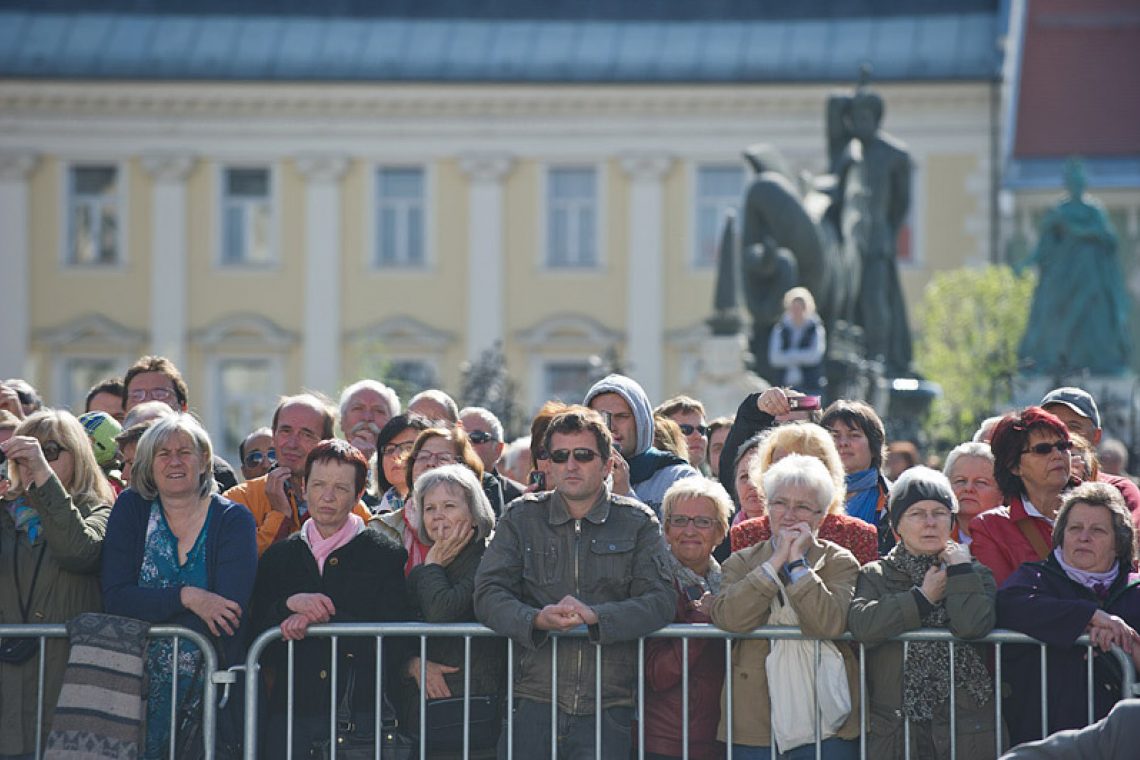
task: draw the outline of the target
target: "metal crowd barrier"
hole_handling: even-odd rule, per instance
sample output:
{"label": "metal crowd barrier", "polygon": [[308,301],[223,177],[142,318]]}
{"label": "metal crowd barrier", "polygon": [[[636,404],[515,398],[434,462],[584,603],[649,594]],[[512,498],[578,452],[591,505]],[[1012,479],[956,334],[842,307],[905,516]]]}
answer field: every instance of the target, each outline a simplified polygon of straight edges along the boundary
{"label": "metal crowd barrier", "polygon": [[[380,704],[385,639],[419,637],[420,683],[425,681],[428,637],[464,637],[465,667],[463,757],[469,757],[470,658],[472,638],[497,636],[492,630],[478,624],[389,623],[385,624],[330,624],[310,626],[307,636],[332,638],[329,678],[330,700],[330,757],[336,759],[336,699],[338,679],[337,640],[343,637],[375,637],[376,646],[376,701],[374,758],[382,760]],[[1002,753],[1001,648],[1009,644],[1040,645],[1042,674],[1041,705],[1042,726],[1048,726],[1047,645],[1023,634],[1002,630],[994,631],[984,638],[967,641],[956,639],[946,629],[920,629],[889,640],[903,643],[904,655],[909,642],[949,642],[951,683],[954,684],[955,644],[982,644],[995,646],[994,698],[995,720],[995,757]],[[727,714],[733,714],[733,689],[731,667],[731,645],[738,639],[803,639],[798,627],[764,627],[747,634],[731,634],[709,625],[674,624],[653,633],[646,638],[724,639],[726,676],[724,690]],[[276,627],[261,633],[249,648],[246,665],[244,758],[257,759],[259,660],[266,648],[282,636]],[[506,723],[507,757],[514,758],[514,642],[507,639]],[[287,688],[286,760],[293,760],[294,662],[293,642],[288,642],[285,684],[277,683],[276,688]],[[867,717],[866,646],[859,643],[860,757],[867,760]],[[688,646],[682,648],[682,758],[689,760],[689,689]],[[1122,698],[1139,695],[1132,658],[1116,647],[1113,651],[1123,672]],[[636,715],[645,715],[645,638],[636,643],[639,654]],[[1092,646],[1087,636],[1081,636],[1075,646],[1087,646],[1088,723],[1094,722],[1094,703]],[[425,694],[420,688],[419,709],[419,757],[424,760],[428,757],[426,743]],[[584,627],[552,637],[552,692],[557,691],[557,651],[559,638],[585,635]],[[956,688],[951,688],[949,700],[951,758],[957,758],[955,700]],[[557,758],[557,700],[551,699],[551,758]],[[594,715],[596,756],[600,757],[603,712],[599,708]],[[595,695],[602,692],[602,648],[596,646]],[[645,759],[644,720],[637,720],[637,743],[639,760]],[[733,721],[727,721],[726,757],[732,759]],[[817,760],[821,757],[820,719],[817,710],[815,747]],[[909,719],[904,726],[905,758],[911,758]],[[855,641],[849,633],[835,640]],[[819,641],[815,642],[818,661]]]}
{"label": "metal crowd barrier", "polygon": [[[148,638],[173,638],[173,663],[178,661],[180,639],[185,639],[196,645],[204,657],[203,672],[212,676],[204,679],[202,722],[202,737],[204,745],[204,760],[214,760],[216,725],[217,684],[226,680],[225,671],[218,672],[218,661],[216,653],[208,638],[193,630],[177,626],[156,625],[149,628]],[[64,624],[22,625],[0,625],[0,639],[10,637],[39,638],[38,652],[28,664],[35,660],[37,669],[37,696],[36,739],[33,757],[38,760],[43,757],[45,737],[43,733],[45,664],[46,644],[48,639],[67,639],[67,630]],[[177,738],[178,709],[171,709],[169,754],[174,757]],[[172,705],[178,705],[178,673],[175,667],[172,682]]]}

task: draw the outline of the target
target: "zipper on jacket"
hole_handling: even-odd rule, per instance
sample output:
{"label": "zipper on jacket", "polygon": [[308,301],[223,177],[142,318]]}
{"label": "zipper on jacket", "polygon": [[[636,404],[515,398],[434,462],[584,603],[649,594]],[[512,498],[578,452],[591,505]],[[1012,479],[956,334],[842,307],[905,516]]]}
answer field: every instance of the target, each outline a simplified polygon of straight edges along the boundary
{"label": "zipper on jacket", "polygon": [[[580,546],[582,530],[581,519],[576,519],[574,529],[575,535],[574,558],[574,579],[575,597],[581,601],[579,567]],[[578,715],[581,689],[584,644],[576,640],[577,660],[573,714]]]}

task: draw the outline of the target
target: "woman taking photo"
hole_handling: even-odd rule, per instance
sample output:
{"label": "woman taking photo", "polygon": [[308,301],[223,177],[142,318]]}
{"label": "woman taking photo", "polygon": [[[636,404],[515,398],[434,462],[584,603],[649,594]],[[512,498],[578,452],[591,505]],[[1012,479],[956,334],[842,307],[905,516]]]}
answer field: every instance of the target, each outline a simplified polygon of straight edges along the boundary
{"label": "woman taking photo", "polygon": [[[688,641],[688,715],[683,715],[683,676],[685,639],[653,638],[645,643],[645,757],[649,760],[673,760],[684,755],[682,725],[688,724],[688,757],[692,760],[718,760],[725,755],[724,744],[716,739],[725,664],[723,643],[713,639],[693,639]],[[722,569],[711,553],[724,539],[732,512],[731,500],[721,484],[702,478],[685,478],[676,482],[665,494],[662,507],[665,540],[669,547],[674,588],[677,596],[674,623],[710,623],[704,607],[721,589]]]}
{"label": "woman taking photo", "polygon": [[862,402],[840,400],[833,403],[825,410],[820,424],[831,434],[846,472],[846,513],[875,527],[878,534],[878,549],[881,557],[894,546],[895,540],[890,524],[887,503],[890,487],[882,472],[885,455],[885,428],[882,421],[872,407]]}
{"label": "woman taking photo", "polygon": [[[268,700],[268,719],[263,742],[265,758],[285,758],[287,722],[293,707],[293,758],[306,758],[316,742],[328,739],[330,703],[343,699],[348,683],[354,680],[351,710],[361,725],[371,725],[375,709],[376,639],[344,637],[338,641],[338,695],[330,695],[330,638],[306,639],[307,626],[317,623],[407,621],[415,617],[406,592],[403,567],[407,555],[401,546],[380,531],[370,530],[352,510],[366,487],[368,463],[359,451],[343,440],[335,439],[320,442],[306,458],[304,492],[311,516],[298,532],[271,547],[262,555],[253,600],[253,632],[279,626],[285,641],[295,641],[294,678],[294,705],[288,704],[286,643],[276,642],[268,648],[262,662],[275,671],[276,679]],[[389,638],[384,640],[384,672],[390,674],[405,664],[407,643]]]}
{"label": "woman taking photo", "polygon": [[891,522],[900,540],[887,556],[862,568],[848,615],[848,624],[854,637],[867,645],[867,683],[870,702],[868,756],[876,758],[904,758],[905,721],[909,721],[910,757],[950,758],[950,690],[954,688],[957,756],[977,759],[996,756],[992,681],[986,669],[984,652],[976,646],[959,644],[956,648],[952,684],[948,643],[911,641],[904,656],[903,644],[887,642],[901,633],[923,627],[946,628],[957,638],[970,639],[986,636],[994,626],[994,581],[988,569],[970,557],[965,547],[949,539],[958,506],[945,475],[925,467],[907,469],[894,485],[889,502]]}
{"label": "woman taking photo", "polygon": [[1044,560],[1049,553],[1052,540],[1053,522],[1061,505],[1063,492],[1070,486],[1070,453],[1072,445],[1067,428],[1057,417],[1038,407],[1028,407],[1019,413],[1004,416],[996,426],[991,443],[995,460],[994,473],[1006,505],[975,517],[970,524],[972,554],[991,570],[999,587],[1022,563]]}
{"label": "woman taking photo", "polygon": [[[817,458],[791,454],[765,472],[763,483],[774,532],[772,539],[735,553],[723,565],[722,591],[708,603],[711,620],[718,628],[735,633],[749,632],[764,624],[798,625],[806,639],[832,639],[843,634],[860,564],[852,554],[838,545],[817,538],[816,533],[836,490],[830,474]],[[733,757],[739,760],[771,759],[779,752],[789,760],[815,757],[815,733],[817,708],[822,715],[819,727],[823,760],[857,758],[859,749],[858,672],[854,656],[846,644],[821,643],[820,650],[824,662],[816,673],[817,690],[810,688],[813,676],[809,661],[797,647],[815,648],[812,642],[747,639],[733,644],[733,715],[722,715],[717,737],[725,740],[727,720],[733,720]],[[785,676],[770,688],[768,673],[777,659],[794,667],[780,670]],[[788,685],[809,683],[801,699],[790,699]],[[808,662],[808,668],[795,667],[796,662]]]}
{"label": "woman taking photo", "polygon": [[[96,461],[82,425],[66,411],[42,411],[29,416],[0,447],[5,459],[0,468],[7,468],[7,477],[0,477],[0,597],[0,621],[6,624],[63,623],[79,613],[101,609],[98,574],[101,548],[114,495]],[[43,695],[38,694],[39,652],[38,639],[5,640],[7,652],[0,665],[0,756],[30,754],[36,750],[36,716],[41,695],[44,706],[43,739],[45,743],[62,682],[68,651],[66,640],[48,640],[45,651]]]}
{"label": "woman taking photo", "polygon": [[[139,440],[132,472],[132,487],[120,496],[110,517],[103,554],[102,579],[105,611],[112,614],[186,627],[220,639],[219,655],[228,666],[243,661],[244,620],[257,566],[255,524],[248,509],[218,495],[212,469],[213,450],[208,434],[190,414],[175,413],[158,419]],[[184,699],[197,694],[200,684],[193,683],[201,652],[190,642],[180,642],[177,666],[173,661],[174,648],[172,639],[157,639],[148,644],[147,663],[148,683],[145,758],[163,758],[168,747],[171,710],[178,710]],[[171,704],[171,685],[176,665],[178,670],[179,706]]]}
{"label": "woman taking photo", "polygon": [[[1066,729],[1084,727],[1088,721],[1087,649],[1072,645],[1085,632],[1101,653],[1115,645],[1131,656],[1134,664],[1140,669],[1140,587],[1132,570],[1135,553],[1135,532],[1129,513],[1118,490],[1109,483],[1085,483],[1068,493],[1058,514],[1052,541],[1053,549],[1044,561],[1024,564],[1012,574],[997,595],[997,623],[1001,627],[1019,631],[1047,643],[1048,729],[1041,725],[1040,647],[1034,646],[1004,647],[1004,672],[1016,698],[1005,700],[1005,714],[1012,742],[1016,744]],[[1096,655],[1094,662],[1093,722],[1104,717],[1121,695],[1121,675],[1115,657]]]}
{"label": "woman taking photo", "polygon": [[[416,481],[414,491],[415,509],[421,517],[420,541],[429,548],[423,563],[412,570],[407,579],[410,595],[427,623],[476,622],[473,597],[475,576],[495,522],[493,510],[473,472],[466,465],[450,464],[427,471]],[[409,661],[406,670],[405,710],[410,733],[418,733],[420,712],[419,691],[422,686],[427,700],[427,737],[429,754],[463,751],[462,718],[464,686],[465,647],[463,637],[429,638],[426,684],[421,684],[421,666],[418,654]],[[472,639],[470,669],[470,746],[474,757],[493,756],[500,727],[500,696],[505,679],[505,646],[502,640],[482,637]]]}

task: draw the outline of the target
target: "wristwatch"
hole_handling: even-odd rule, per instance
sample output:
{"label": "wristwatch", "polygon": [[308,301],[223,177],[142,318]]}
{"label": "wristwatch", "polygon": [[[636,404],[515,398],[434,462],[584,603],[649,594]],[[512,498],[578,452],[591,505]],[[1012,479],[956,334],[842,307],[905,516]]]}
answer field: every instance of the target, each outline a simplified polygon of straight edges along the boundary
{"label": "wristwatch", "polygon": [[808,570],[808,564],[804,558],[800,558],[785,565],[785,571],[790,574],[792,570],[801,567]]}

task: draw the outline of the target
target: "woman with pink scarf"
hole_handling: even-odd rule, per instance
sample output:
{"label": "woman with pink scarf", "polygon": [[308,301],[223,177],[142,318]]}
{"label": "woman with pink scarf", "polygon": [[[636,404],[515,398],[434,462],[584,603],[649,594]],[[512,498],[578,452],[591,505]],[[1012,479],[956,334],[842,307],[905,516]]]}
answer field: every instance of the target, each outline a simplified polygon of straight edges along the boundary
{"label": "woman with pink scarf", "polygon": [[[386,622],[411,620],[415,614],[404,585],[405,549],[381,531],[368,530],[362,520],[352,512],[365,487],[369,463],[350,443],[335,439],[321,442],[310,453],[306,461],[304,491],[311,519],[293,536],[270,547],[261,558],[253,599],[253,624],[256,632],[279,625],[284,639],[294,644],[293,756],[307,757],[313,744],[327,738],[330,703],[330,638],[306,638],[308,625],[330,622]],[[342,638],[337,641],[339,703],[352,670],[355,675],[352,711],[362,719],[375,713],[376,646],[374,638]],[[263,734],[266,757],[284,757],[287,719],[286,646],[282,641],[269,647],[261,663],[277,673],[269,697],[269,716]],[[396,673],[409,654],[406,643],[384,640],[384,674]]]}

